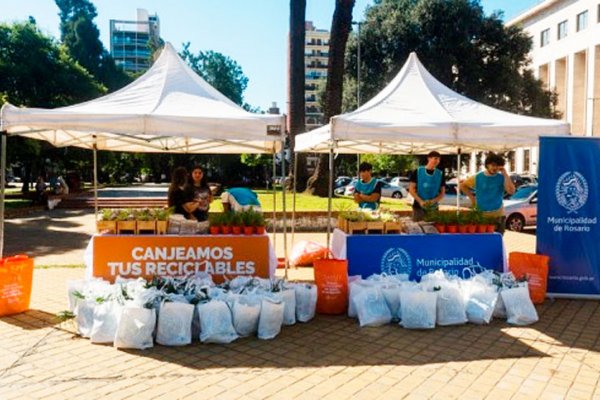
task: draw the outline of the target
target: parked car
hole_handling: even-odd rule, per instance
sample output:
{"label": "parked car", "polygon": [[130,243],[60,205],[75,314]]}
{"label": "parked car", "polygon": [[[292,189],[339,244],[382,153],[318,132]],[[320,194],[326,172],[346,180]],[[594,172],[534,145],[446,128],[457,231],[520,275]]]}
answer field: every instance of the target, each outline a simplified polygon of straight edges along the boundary
{"label": "parked car", "polygon": [[521,185],[514,194],[508,199],[504,199],[504,214],[506,218],[506,228],[513,231],[520,232],[526,227],[531,226],[535,226],[537,221],[537,191],[538,187],[537,184]]}
{"label": "parked car", "polygon": [[346,176],[340,176],[336,178],[334,182],[334,188],[337,189],[341,187],[347,186],[351,182],[353,178]]}
{"label": "parked car", "polygon": [[381,193],[382,197],[389,197],[397,199],[401,199],[406,198],[409,194],[407,190],[404,187],[390,184],[382,182],[382,191]]}
{"label": "parked car", "polygon": [[352,196],[354,192],[354,186],[355,184],[358,180],[358,178],[353,178],[349,184],[344,187],[343,186],[344,190],[342,194],[346,196]]}
{"label": "parked car", "polygon": [[[456,206],[457,186],[456,180],[453,182],[447,182],[445,186],[445,195],[442,199],[439,204],[441,205]],[[467,207],[471,205],[469,198],[465,195],[461,193],[460,196],[460,206]]]}
{"label": "parked car", "polygon": [[407,177],[393,177],[389,182],[391,185],[400,186],[408,190],[408,189],[410,182],[409,178]]}
{"label": "parked car", "polygon": [[535,175],[527,174],[520,174],[514,173],[510,175],[511,180],[517,189],[521,186],[526,185],[537,184],[537,178]]}

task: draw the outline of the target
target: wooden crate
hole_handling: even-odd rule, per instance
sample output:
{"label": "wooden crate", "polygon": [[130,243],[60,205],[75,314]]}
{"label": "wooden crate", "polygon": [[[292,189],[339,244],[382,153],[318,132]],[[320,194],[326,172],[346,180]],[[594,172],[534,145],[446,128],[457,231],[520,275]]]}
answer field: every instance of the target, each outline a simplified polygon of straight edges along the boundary
{"label": "wooden crate", "polygon": [[400,233],[401,231],[401,225],[399,222],[393,221],[386,221],[385,224],[384,229],[384,233]]}
{"label": "wooden crate", "polygon": [[385,224],[383,221],[367,221],[367,233],[374,231],[377,231],[383,233]]}
{"label": "wooden crate", "polygon": [[136,228],[135,233],[139,235],[141,231],[148,233],[156,234],[156,221],[152,220],[153,221],[142,221],[138,220],[137,222],[136,220]]}
{"label": "wooden crate", "polygon": [[102,221],[97,221],[96,225],[98,234],[99,233],[106,233],[115,234],[117,230],[117,221],[108,221],[100,220]]}
{"label": "wooden crate", "polygon": [[132,234],[136,232],[136,222],[135,220],[133,221],[117,221],[117,234],[121,234],[124,231],[128,233],[132,233]]}
{"label": "wooden crate", "polygon": [[338,229],[339,229],[345,232],[348,232],[348,221],[344,218],[338,215],[337,224]]}
{"label": "wooden crate", "polygon": [[156,233],[160,235],[161,234],[166,234],[167,230],[168,221],[156,221]]}
{"label": "wooden crate", "polygon": [[347,233],[352,234],[356,232],[363,233],[365,233],[367,229],[367,222],[363,221],[347,221]]}

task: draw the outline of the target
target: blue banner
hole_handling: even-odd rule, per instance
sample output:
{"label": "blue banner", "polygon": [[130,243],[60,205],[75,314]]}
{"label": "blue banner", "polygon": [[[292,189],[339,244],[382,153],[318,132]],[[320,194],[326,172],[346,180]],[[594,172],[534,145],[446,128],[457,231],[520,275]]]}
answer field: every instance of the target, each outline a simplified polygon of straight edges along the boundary
{"label": "blue banner", "polygon": [[503,271],[504,261],[504,254],[502,238],[500,234],[439,234],[437,235],[348,235],[347,240],[347,255],[349,270],[349,275],[360,275],[364,278],[376,273],[399,274],[408,274],[410,279],[419,281],[423,275],[441,269],[453,275],[457,275],[461,277],[470,277],[470,270],[494,269],[499,272]]}
{"label": "blue banner", "polygon": [[600,294],[600,227],[597,220],[600,215],[600,172],[598,168],[600,160],[600,138],[558,138],[542,137],[540,143],[539,181],[537,231],[537,253],[550,256],[548,293],[560,295],[581,295],[596,296]]}

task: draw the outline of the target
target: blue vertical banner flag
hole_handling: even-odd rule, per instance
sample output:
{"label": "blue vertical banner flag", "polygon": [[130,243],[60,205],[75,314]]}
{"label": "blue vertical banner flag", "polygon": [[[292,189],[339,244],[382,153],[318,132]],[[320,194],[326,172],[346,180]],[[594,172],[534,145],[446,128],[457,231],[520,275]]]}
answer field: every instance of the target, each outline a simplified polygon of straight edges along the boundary
{"label": "blue vertical banner flag", "polygon": [[548,286],[548,294],[567,297],[600,297],[600,138],[568,137],[561,138],[541,137],[540,144],[537,237],[537,253],[548,255],[550,259]]}

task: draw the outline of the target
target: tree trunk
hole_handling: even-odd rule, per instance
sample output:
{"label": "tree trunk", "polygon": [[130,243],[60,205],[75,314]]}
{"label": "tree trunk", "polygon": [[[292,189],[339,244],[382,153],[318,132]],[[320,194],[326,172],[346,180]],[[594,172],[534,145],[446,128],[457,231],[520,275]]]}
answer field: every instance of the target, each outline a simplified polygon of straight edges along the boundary
{"label": "tree trunk", "polygon": [[291,161],[290,174],[293,174],[294,157],[298,157],[298,177],[294,177],[297,183],[297,187],[299,191],[304,191],[304,187],[300,187],[305,183],[307,178],[306,165],[306,153],[294,153],[295,140],[295,136],[305,132],[305,63],[304,59],[305,45],[305,22],[306,0],[290,0],[290,22],[288,66],[289,70],[288,75],[289,82],[288,87],[288,121],[289,143],[291,151]]}
{"label": "tree trunk", "polygon": [[[329,49],[329,56],[328,71],[325,95],[324,110],[325,120],[329,121],[331,117],[341,113],[343,88],[344,58],[346,46],[352,23],[352,11],[354,6],[355,0],[336,0],[336,7],[333,16]],[[306,191],[313,194],[324,197],[328,196],[329,180],[329,166],[328,159],[329,155],[320,155],[314,174],[308,179]]]}

